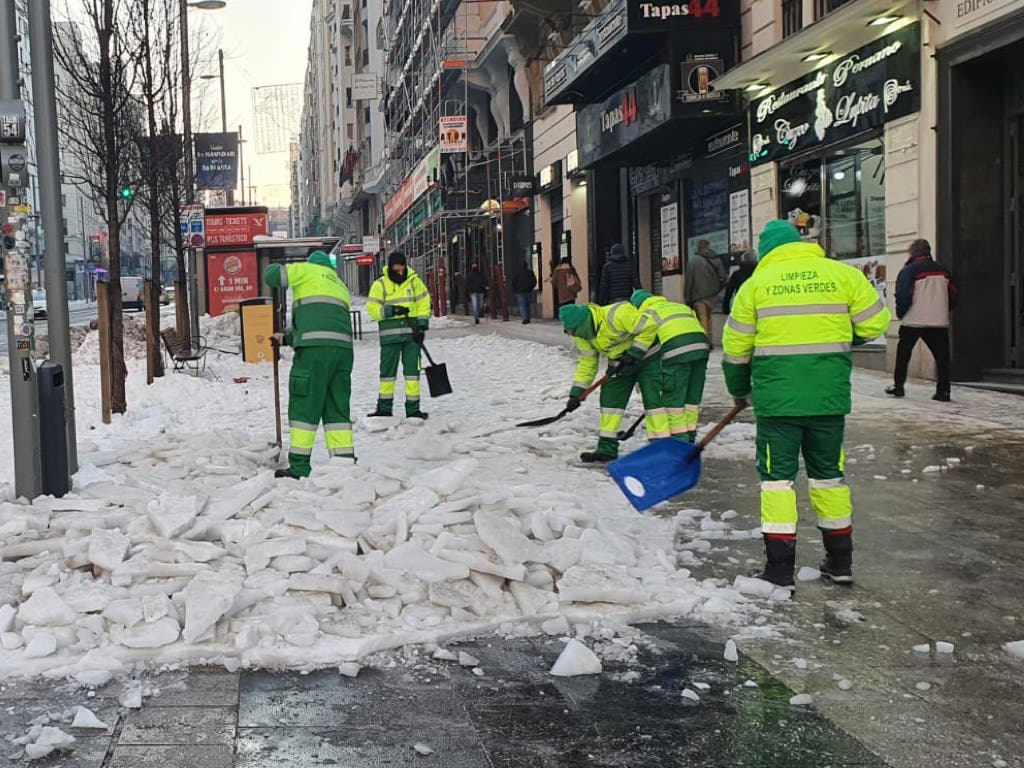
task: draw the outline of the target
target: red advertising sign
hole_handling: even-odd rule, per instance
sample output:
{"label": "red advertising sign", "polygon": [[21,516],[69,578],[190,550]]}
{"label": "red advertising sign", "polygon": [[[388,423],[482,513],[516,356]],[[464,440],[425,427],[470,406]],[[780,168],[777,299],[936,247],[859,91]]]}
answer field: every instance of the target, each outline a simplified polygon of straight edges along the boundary
{"label": "red advertising sign", "polygon": [[252,251],[238,253],[212,253],[207,255],[207,278],[209,301],[209,315],[216,317],[230,311],[238,311],[239,302],[247,299],[256,298],[259,294],[259,285],[256,254]]}
{"label": "red advertising sign", "polygon": [[375,261],[375,257],[372,255],[362,255],[355,258],[356,265],[361,266],[372,266]]}
{"label": "red advertising sign", "polygon": [[265,236],[269,234],[269,216],[265,213],[239,213],[237,214],[224,214],[206,215],[205,222],[206,247],[210,249],[220,246],[242,246],[251,245],[254,241],[255,236]]}

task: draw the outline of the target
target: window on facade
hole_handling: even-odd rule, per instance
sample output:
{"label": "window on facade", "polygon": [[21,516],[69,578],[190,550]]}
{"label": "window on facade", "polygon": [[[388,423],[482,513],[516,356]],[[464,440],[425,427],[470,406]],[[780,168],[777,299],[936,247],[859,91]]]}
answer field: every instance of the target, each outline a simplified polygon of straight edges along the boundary
{"label": "window on facade", "polygon": [[852,0],[815,0],[815,8],[816,14],[815,18],[819,19],[851,1]]}
{"label": "window on facade", "polygon": [[346,107],[351,108],[353,103],[352,100],[352,88],[346,88]]}
{"label": "window on facade", "polygon": [[803,26],[803,0],[782,0],[781,6],[782,10],[783,28],[783,38],[787,37],[800,31]]}
{"label": "window on facade", "polygon": [[351,46],[345,46],[344,51],[344,61],[346,66],[351,66],[352,62],[351,51]]}

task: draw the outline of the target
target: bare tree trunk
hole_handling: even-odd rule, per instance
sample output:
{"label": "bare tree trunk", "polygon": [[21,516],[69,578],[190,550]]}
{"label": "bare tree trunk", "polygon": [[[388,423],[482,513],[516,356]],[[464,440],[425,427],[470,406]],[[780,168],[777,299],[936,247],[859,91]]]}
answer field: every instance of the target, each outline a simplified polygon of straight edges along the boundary
{"label": "bare tree trunk", "polygon": [[146,172],[149,189],[148,194],[150,226],[151,264],[150,270],[151,278],[146,300],[147,384],[152,384],[155,378],[164,376],[160,345],[160,308],[159,301],[161,282],[160,251],[161,245],[159,199],[159,162],[157,140],[156,101],[158,97],[152,56],[151,25],[151,9],[149,0],[142,0],[138,13],[141,18],[140,34],[142,46],[143,89],[147,112],[148,130],[147,142],[149,155]]}

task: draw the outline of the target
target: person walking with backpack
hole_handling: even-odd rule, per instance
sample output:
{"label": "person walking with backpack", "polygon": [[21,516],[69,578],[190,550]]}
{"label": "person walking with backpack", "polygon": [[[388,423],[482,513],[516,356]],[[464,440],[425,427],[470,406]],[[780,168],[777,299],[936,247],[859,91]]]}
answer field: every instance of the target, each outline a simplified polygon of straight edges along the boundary
{"label": "person walking with backpack", "polygon": [[606,305],[619,301],[628,301],[634,290],[641,287],[634,274],[632,265],[625,255],[623,248],[620,244],[616,244],[611,247],[609,256],[604,265],[601,275],[597,300],[597,304]]}
{"label": "person walking with backpack", "polygon": [[845,418],[851,409],[852,347],[885,334],[892,318],[874,287],[860,270],[828,258],[819,244],[803,242],[797,229],[783,220],[771,220],[760,235],[758,246],[759,265],[737,294],[723,334],[723,369],[728,392],[740,403],[752,396],[757,424],[756,455],[761,484],[761,524],[767,564],[757,577],[781,587],[793,589],[798,515],[795,485],[802,454],[808,478],[810,499],[827,554],[820,567],[823,577],[837,583],[852,583],[852,502],[844,471]]}
{"label": "person walking with backpack", "polygon": [[549,280],[555,287],[558,308],[575,303],[577,294],[582,290],[582,284],[578,273],[571,263],[568,256],[562,258],[560,262],[553,271]]}
{"label": "person walking with backpack", "polygon": [[420,362],[421,344],[429,324],[431,301],[428,289],[416,272],[407,267],[405,255],[398,250],[390,254],[382,276],[371,285],[366,311],[379,325],[380,360],[379,394],[376,409],[369,417],[392,417],[397,381],[397,369],[401,361],[405,380],[405,415],[410,418],[426,419],[428,415],[420,410]]}
{"label": "person walking with backpack", "polygon": [[901,322],[894,374],[894,385],[886,390],[886,394],[899,398],[905,397],[905,387],[910,359],[918,340],[923,340],[935,359],[937,376],[936,391],[931,399],[942,402],[950,401],[951,358],[949,332],[950,312],[956,308],[958,297],[957,289],[948,270],[933,259],[930,245],[927,240],[917,239],[908,248],[908,259],[897,278],[896,291],[896,313]]}
{"label": "person walking with backpack", "polygon": [[700,240],[694,257],[688,260],[685,272],[684,302],[693,309],[709,340],[713,339],[711,315],[716,297],[726,284],[726,278],[720,258],[710,246],[709,240]]}
{"label": "person walking with backpack", "polygon": [[295,352],[289,378],[288,416],[290,429],[289,467],[275,471],[275,477],[297,479],[308,477],[311,472],[311,458],[319,425],[323,423],[326,446],[330,455],[355,459],[350,411],[351,379],[353,364],[353,344],[349,290],[336,273],[328,254],[315,250],[304,263],[270,264],[265,271],[264,280],[271,287],[291,290],[293,303],[291,331],[272,335],[274,346],[292,346]]}

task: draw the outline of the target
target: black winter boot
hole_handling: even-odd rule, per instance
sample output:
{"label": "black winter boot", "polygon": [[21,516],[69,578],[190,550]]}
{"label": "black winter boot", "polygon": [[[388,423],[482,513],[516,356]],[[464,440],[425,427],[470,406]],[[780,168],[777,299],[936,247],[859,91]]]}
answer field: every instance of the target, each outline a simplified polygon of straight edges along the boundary
{"label": "black winter boot", "polygon": [[614,461],[617,457],[595,451],[593,452],[585,452],[580,454],[581,461],[585,463],[608,463]]}
{"label": "black winter boot", "polygon": [[752,576],[784,588],[795,589],[794,577],[796,544],[795,538],[784,539],[771,536],[764,536],[766,559],[766,565],[763,571],[752,574]]}
{"label": "black winter boot", "polygon": [[837,584],[851,585],[853,581],[852,570],[852,557],[853,549],[851,529],[847,528],[840,531],[822,531],[823,542],[826,552],[826,557],[822,562],[819,569],[822,574],[823,578]]}
{"label": "black winter boot", "polygon": [[383,411],[378,408],[373,412],[367,414],[367,417],[391,417],[393,413],[388,413]]}
{"label": "black winter boot", "polygon": [[905,397],[905,391],[903,386],[898,385],[894,385],[885,389],[885,393],[893,397],[897,398],[901,398]]}
{"label": "black winter boot", "polygon": [[298,480],[302,478],[294,473],[290,467],[286,467],[288,468],[280,469],[275,471],[275,478],[282,478]]}
{"label": "black winter boot", "polygon": [[415,411],[415,412],[408,414],[407,418],[414,418],[422,420],[428,419],[428,414],[419,410]]}

